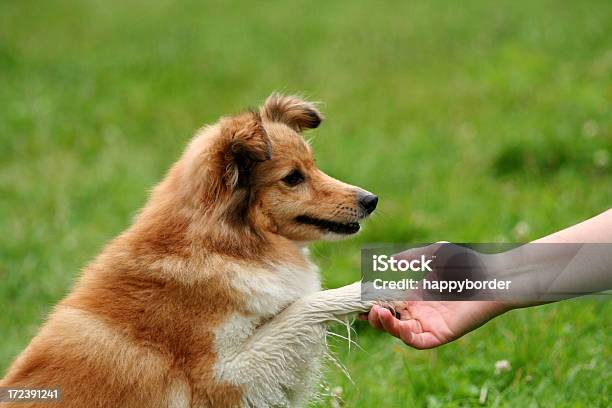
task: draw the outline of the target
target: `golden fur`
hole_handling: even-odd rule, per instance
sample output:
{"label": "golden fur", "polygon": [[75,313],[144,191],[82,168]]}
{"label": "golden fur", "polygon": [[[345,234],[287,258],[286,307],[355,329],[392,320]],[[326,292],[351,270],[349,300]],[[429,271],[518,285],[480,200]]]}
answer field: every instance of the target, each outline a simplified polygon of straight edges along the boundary
{"label": "golden fur", "polygon": [[[9,369],[0,386],[21,387],[61,387],[63,407],[233,407],[242,404],[244,391],[239,385],[218,381],[213,372],[219,355],[215,345],[215,330],[231,316],[253,317],[259,325],[273,317],[249,306],[249,299],[235,290],[232,269],[239,267],[257,274],[274,264],[308,269],[309,262],[302,249],[305,244],[331,234],[323,228],[295,221],[297,216],[306,215],[343,224],[365,217],[356,200],[363,191],[329,177],[316,167],[310,147],[299,132],[318,126],[323,117],[312,104],[295,97],[273,94],[259,110],[225,118],[200,130],[160,184],[154,190],[148,202],[128,229],[109,243],[98,257],[86,267],[71,293],[57,305],[40,331]],[[294,187],[282,180],[295,169],[305,180]],[[271,313],[278,313],[288,302],[284,300]],[[15,407],[28,407],[28,403],[18,403]]]}

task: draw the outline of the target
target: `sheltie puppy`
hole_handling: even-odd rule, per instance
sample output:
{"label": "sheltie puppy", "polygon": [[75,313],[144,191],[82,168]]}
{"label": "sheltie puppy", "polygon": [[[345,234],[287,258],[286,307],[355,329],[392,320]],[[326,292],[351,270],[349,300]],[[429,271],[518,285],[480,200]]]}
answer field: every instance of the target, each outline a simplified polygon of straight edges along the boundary
{"label": "sheltie puppy", "polygon": [[[359,222],[373,212],[379,199],[371,193],[328,176],[317,168],[309,145],[301,132],[319,126],[323,117],[313,104],[297,97],[272,94],[258,110],[227,117],[198,131],[178,160],[155,189],[131,226],[108,244],[86,268],[70,294],[57,305],[42,328],[9,369],[0,386],[25,389],[58,387],[62,400],[45,406],[78,407],[278,407],[306,405],[318,380],[319,361],[325,350],[326,322],[369,309],[372,303],[361,300],[359,283],[321,292],[319,272],[308,256],[307,245],[315,240],[350,236],[360,229]],[[40,404],[21,402],[2,406],[28,407]]]}

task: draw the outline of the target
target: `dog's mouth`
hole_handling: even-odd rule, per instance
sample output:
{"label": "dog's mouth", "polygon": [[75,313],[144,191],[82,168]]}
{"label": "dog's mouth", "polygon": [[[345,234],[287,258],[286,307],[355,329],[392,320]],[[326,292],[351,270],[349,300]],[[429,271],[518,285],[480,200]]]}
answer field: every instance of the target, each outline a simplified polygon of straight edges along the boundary
{"label": "dog's mouth", "polygon": [[353,234],[359,231],[360,225],[358,222],[342,223],[327,220],[319,219],[305,215],[301,215],[296,217],[296,221],[303,224],[312,225],[319,228],[333,233],[342,234]]}

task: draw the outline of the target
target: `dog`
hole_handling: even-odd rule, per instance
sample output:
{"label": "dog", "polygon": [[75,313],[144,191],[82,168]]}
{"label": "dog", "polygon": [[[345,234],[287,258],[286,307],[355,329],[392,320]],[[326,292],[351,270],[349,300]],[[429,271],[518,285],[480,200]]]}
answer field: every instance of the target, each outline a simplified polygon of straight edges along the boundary
{"label": "dog", "polygon": [[[54,309],[36,336],[10,367],[0,386],[15,388],[60,388],[61,401],[47,406],[78,407],[289,407],[306,405],[319,380],[320,361],[325,352],[326,323],[356,312],[368,311],[372,304],[361,300],[359,283],[332,290],[321,291],[319,271],[309,258],[307,245],[315,240],[343,238],[359,231],[361,221],[376,209],[378,198],[373,194],[330,177],[317,168],[311,149],[301,133],[319,126],[323,117],[314,104],[298,97],[272,94],[260,108],[224,118],[199,130],[178,160],[154,189],[148,201],[127,230],[111,241],[83,271],[72,291]],[[15,407],[39,406],[33,403],[18,402]]]}

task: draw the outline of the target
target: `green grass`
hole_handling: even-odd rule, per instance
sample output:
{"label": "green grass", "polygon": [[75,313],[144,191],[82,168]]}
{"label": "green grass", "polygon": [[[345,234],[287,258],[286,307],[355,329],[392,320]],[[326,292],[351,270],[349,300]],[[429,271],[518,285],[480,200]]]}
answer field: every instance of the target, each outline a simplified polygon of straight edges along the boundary
{"label": "green grass", "polygon": [[[223,115],[258,103],[273,90],[300,92],[323,102],[328,121],[312,134],[319,165],[332,175],[378,193],[381,207],[360,236],[348,242],[317,244],[314,251],[328,286],[344,285],[359,278],[359,245],[372,242],[423,242],[443,239],[464,242],[521,241],[536,238],[610,208],[612,195],[612,3],[606,0],[577,2],[557,1],[281,2],[61,1],[45,2],[26,0],[0,2],[0,333],[0,369],[4,369],[29,341],[54,303],[68,291],[80,268],[99,251],[103,243],[124,229],[146,198],[146,192],[165,172],[196,128]],[[588,299],[511,312],[455,343],[430,351],[415,351],[359,322],[355,327],[363,350],[349,350],[345,341],[333,342],[338,355],[353,377],[354,385],[336,368],[328,369],[327,382],[331,388],[341,387],[341,398],[348,407],[474,406],[483,387],[488,388],[487,406],[535,407],[554,406],[611,406],[612,360],[612,302]],[[505,358],[513,365],[510,371],[495,375],[494,363]],[[330,406],[339,402],[325,397],[318,405]],[[519,221],[530,227],[516,230]]]}

